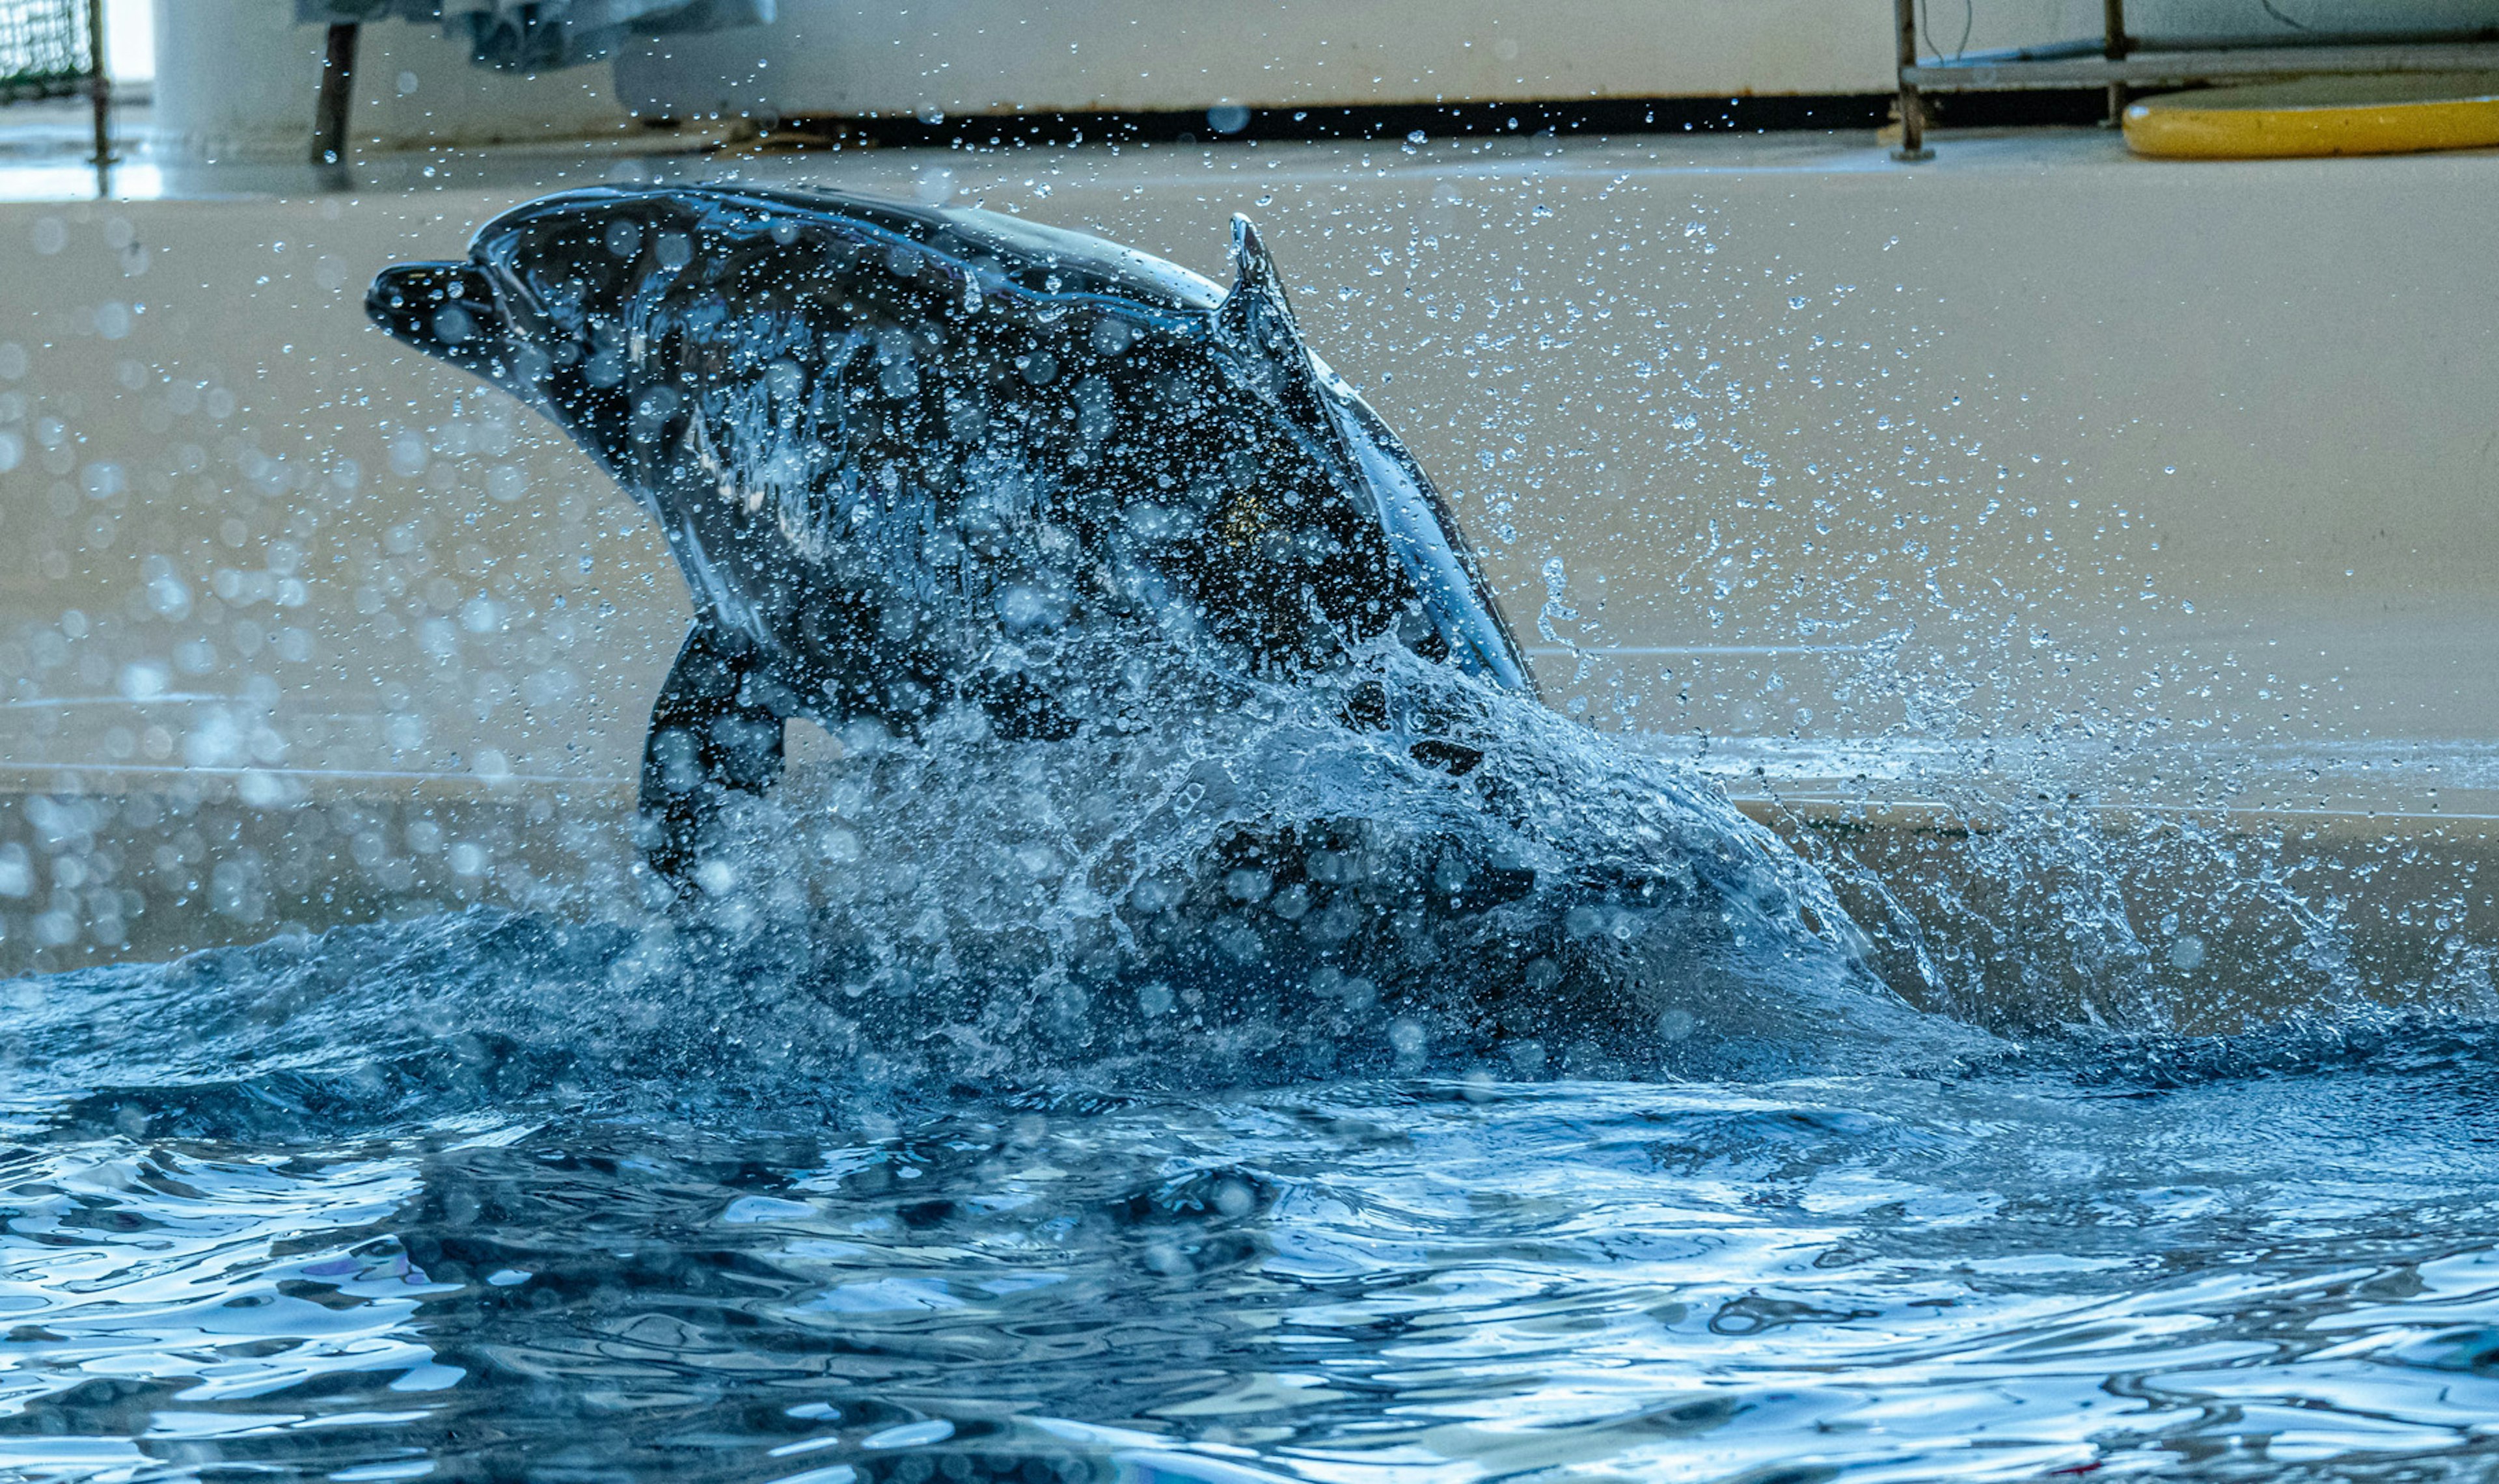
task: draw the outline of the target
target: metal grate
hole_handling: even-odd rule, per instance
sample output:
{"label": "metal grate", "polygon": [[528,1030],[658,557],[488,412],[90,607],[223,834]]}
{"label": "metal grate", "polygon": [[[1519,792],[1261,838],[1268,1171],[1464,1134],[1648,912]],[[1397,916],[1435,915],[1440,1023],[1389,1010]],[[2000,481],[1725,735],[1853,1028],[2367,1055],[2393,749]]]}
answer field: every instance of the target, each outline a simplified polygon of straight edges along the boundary
{"label": "metal grate", "polygon": [[94,73],[86,0],[0,0],[0,103],[81,92]]}

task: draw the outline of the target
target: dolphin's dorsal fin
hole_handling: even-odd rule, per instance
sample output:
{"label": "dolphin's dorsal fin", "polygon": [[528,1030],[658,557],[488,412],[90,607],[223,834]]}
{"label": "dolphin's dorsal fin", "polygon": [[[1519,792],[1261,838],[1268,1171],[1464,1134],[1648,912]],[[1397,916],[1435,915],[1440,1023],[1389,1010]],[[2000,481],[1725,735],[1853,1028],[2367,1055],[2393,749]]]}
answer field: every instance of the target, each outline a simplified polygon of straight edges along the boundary
{"label": "dolphin's dorsal fin", "polygon": [[1226,315],[1241,313],[1253,296],[1267,298],[1290,324],[1290,312],[1284,290],[1273,259],[1253,223],[1246,215],[1236,214],[1231,218],[1232,238],[1230,256],[1236,281],[1221,306]]}
{"label": "dolphin's dorsal fin", "polygon": [[1216,339],[1232,350],[1238,371],[1300,431],[1310,451],[1330,467],[1341,484],[1350,491],[1362,483],[1357,463],[1321,392],[1322,376],[1333,377],[1307,348],[1289,306],[1282,278],[1253,223],[1238,213],[1233,216],[1232,259],[1237,280],[1216,309]]}
{"label": "dolphin's dorsal fin", "polygon": [[1216,309],[1216,337],[1235,352],[1238,367],[1262,393],[1328,448],[1336,449],[1333,431],[1317,397],[1317,369],[1293,317],[1280,274],[1253,223],[1238,213],[1233,218],[1232,259],[1237,280]]}
{"label": "dolphin's dorsal fin", "polygon": [[1306,363],[1307,356],[1279,274],[1254,225],[1245,215],[1233,215],[1231,257],[1236,280],[1217,309],[1218,334],[1241,351],[1251,353],[1262,360],[1295,370],[1294,362]]}

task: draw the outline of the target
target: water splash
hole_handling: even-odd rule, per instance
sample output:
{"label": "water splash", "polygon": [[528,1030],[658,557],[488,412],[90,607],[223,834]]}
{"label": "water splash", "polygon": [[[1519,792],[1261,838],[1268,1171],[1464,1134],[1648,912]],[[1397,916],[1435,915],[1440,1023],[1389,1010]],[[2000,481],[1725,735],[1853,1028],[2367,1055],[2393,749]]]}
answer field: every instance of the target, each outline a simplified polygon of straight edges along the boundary
{"label": "water splash", "polygon": [[1139,1090],[1393,1073],[1492,1071],[1504,1076],[1785,1076],[1834,1066],[1945,1067],[1993,1046],[1986,1036],[1909,1008],[1863,964],[1856,931],[1818,874],[1710,789],[1529,702],[1385,647],[1358,668],[1314,685],[1281,687],[1125,647],[1091,659],[1101,715],[1157,719],[1055,741],[1000,738],[966,707],[913,743],[852,727],[840,759],[736,813],[696,907],[679,912],[466,913],[16,983],[7,990],[17,1069],[106,1127],[120,1115],[115,1087],[148,1086],[135,1115],[208,1132],[269,1120],[439,1116],[518,1098],[623,1107],[720,1102],[771,1107],[928,1094],[952,1086]]}

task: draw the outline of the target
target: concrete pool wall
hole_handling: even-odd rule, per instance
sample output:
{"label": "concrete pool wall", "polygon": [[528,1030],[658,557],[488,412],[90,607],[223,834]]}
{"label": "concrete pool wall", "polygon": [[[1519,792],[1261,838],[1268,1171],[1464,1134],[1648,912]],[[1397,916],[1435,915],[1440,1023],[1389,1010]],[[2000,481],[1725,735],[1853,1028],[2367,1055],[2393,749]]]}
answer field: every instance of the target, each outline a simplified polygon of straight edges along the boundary
{"label": "concrete pool wall", "polygon": [[[1508,601],[1553,703],[1718,769],[1738,795],[1966,820],[1995,790],[2449,839],[2471,855],[2499,800],[2499,370],[2491,155],[2181,166],[2130,160],[2108,135],[2076,130],[1952,141],[1932,166],[1896,167],[1867,137],[1451,141],[592,161],[590,177],[721,174],[968,201],[1106,234],[1219,276],[1229,212],[1251,213],[1273,241],[1312,342],[1364,390],[1450,494]],[[579,158],[449,157],[403,188],[0,205],[0,782],[15,801],[0,827],[0,953],[18,966],[164,950],[409,900],[459,900],[563,876],[584,850],[622,864],[620,823],[647,708],[688,611],[647,521],[550,428],[364,325],[361,288],[388,261],[458,255],[471,228],[513,202],[585,177]],[[113,802],[144,794],[221,815],[211,828],[123,820]],[[313,852],[281,892],[276,840]],[[308,805],[338,815],[303,844]]]}

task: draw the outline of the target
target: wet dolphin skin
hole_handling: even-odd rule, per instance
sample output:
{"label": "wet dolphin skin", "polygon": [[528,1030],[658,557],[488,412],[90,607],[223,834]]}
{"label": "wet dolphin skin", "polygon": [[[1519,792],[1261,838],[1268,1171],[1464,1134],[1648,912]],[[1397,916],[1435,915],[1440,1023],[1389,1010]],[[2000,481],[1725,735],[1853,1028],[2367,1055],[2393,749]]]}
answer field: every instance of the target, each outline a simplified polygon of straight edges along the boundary
{"label": "wet dolphin skin", "polygon": [[950,704],[979,704],[1006,735],[1065,736],[1083,725],[1082,676],[1053,661],[1073,635],[1152,634],[1264,677],[1314,672],[1383,637],[1515,692],[1534,689],[1515,641],[1447,505],[1381,420],[1303,343],[1273,265],[1249,221],[1234,218],[1232,290],[1112,242],[975,210],[910,206],[835,193],[697,185],[568,191],[523,206],[481,228],[465,262],[400,264],[375,278],[367,310],[393,337],[499,384],[559,424],[659,520],[695,600],[696,621],[655,710],[641,786],[644,812],[662,823],[651,855],[664,874],[683,875],[720,789],[763,790],[778,773],[784,719],[875,719],[909,732]]}

